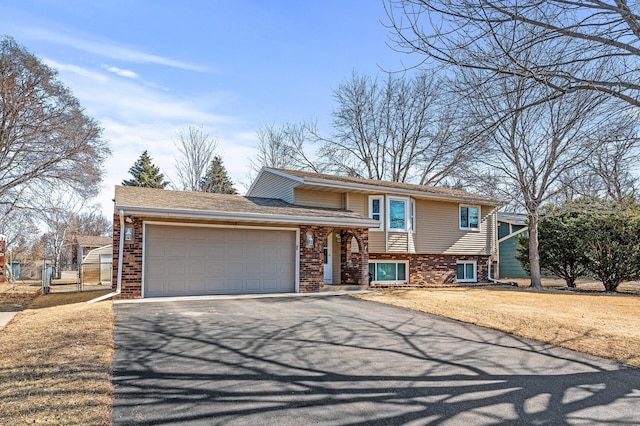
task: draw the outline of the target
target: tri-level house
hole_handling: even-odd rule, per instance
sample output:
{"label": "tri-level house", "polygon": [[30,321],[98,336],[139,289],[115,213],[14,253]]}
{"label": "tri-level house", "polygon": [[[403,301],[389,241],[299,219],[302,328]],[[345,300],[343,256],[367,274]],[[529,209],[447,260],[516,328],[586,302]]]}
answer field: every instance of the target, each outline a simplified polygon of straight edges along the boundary
{"label": "tri-level house", "polygon": [[213,194],[117,186],[115,196],[113,251],[114,266],[113,289],[116,297],[129,298],[185,295],[302,292],[318,292],[323,286],[355,284],[360,285],[435,285],[489,281],[496,267],[497,219],[498,200],[452,189],[270,168],[263,168],[245,196]]}

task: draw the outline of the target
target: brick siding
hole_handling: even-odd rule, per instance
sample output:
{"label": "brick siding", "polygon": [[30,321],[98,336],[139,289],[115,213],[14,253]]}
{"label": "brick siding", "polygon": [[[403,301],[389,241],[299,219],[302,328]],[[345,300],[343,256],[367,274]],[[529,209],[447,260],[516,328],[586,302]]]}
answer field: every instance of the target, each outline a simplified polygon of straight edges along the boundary
{"label": "brick siding", "polygon": [[456,270],[456,265],[457,261],[476,261],[477,265],[477,278],[478,282],[488,282],[488,272],[487,268],[488,256],[458,255],[422,254],[403,254],[401,253],[387,254],[369,254],[370,261],[377,260],[388,260],[409,261],[409,285],[416,286],[447,285],[457,283]]}
{"label": "brick siding", "polygon": [[[141,298],[142,280],[142,218],[133,218],[134,238],[133,242],[125,242],[123,253],[122,271],[121,294],[116,298],[127,299]],[[113,273],[112,288],[115,292],[117,285],[117,273],[119,260],[120,226],[120,219],[118,214],[114,214],[113,237]],[[125,221],[125,225],[129,225]]]}

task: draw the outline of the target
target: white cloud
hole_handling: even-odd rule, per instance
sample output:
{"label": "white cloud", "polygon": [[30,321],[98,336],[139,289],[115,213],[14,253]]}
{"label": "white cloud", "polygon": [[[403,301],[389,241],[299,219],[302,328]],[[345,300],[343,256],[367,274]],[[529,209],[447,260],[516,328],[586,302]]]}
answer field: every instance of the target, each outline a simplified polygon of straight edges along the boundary
{"label": "white cloud", "polygon": [[109,72],[110,72],[123,77],[135,79],[139,77],[139,76],[140,75],[133,71],[112,66],[104,65],[102,65],[102,68]]}
{"label": "white cloud", "polygon": [[70,64],[63,64],[51,59],[44,57],[46,58],[42,58],[43,63],[48,66],[55,69],[60,73],[64,72],[74,74],[93,81],[94,82],[105,83],[108,81],[108,77],[103,74],[99,73],[77,66]]}
{"label": "white cloud", "polygon": [[156,64],[193,71],[202,72],[209,71],[206,67],[199,65],[151,54],[138,50],[123,46],[117,45],[111,42],[99,40],[89,34],[76,32],[75,34],[69,34],[59,30],[54,31],[49,29],[38,27],[21,28],[21,39],[44,41],[74,48],[82,51],[100,56],[127,62]]}

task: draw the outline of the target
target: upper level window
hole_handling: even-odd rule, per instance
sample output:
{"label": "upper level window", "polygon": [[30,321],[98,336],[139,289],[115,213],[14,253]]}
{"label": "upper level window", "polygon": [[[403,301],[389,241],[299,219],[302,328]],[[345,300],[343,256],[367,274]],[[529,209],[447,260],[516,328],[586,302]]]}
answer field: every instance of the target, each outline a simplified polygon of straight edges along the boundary
{"label": "upper level window", "polygon": [[407,210],[408,199],[398,199],[389,197],[388,208],[389,208],[388,229],[390,230],[403,231],[407,231],[407,216],[408,208]]}
{"label": "upper level window", "polygon": [[479,220],[480,214],[480,206],[464,206],[460,205],[460,230],[479,230],[479,226],[480,222]]}
{"label": "upper level window", "polygon": [[384,216],[384,209],[383,196],[369,196],[369,216],[371,219],[379,221],[380,225],[376,228],[370,228],[370,230],[383,230]]}

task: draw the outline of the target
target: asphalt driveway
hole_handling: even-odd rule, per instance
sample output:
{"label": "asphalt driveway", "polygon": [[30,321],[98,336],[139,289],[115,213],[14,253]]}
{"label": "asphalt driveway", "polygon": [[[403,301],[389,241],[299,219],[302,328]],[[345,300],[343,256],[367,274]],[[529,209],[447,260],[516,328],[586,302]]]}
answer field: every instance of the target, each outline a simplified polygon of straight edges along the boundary
{"label": "asphalt driveway", "polygon": [[640,370],[623,367],[615,363],[516,338],[506,334],[407,310],[341,296],[230,300],[207,300],[116,305],[116,332],[114,424],[198,424],[276,425],[452,424],[640,424]]}

